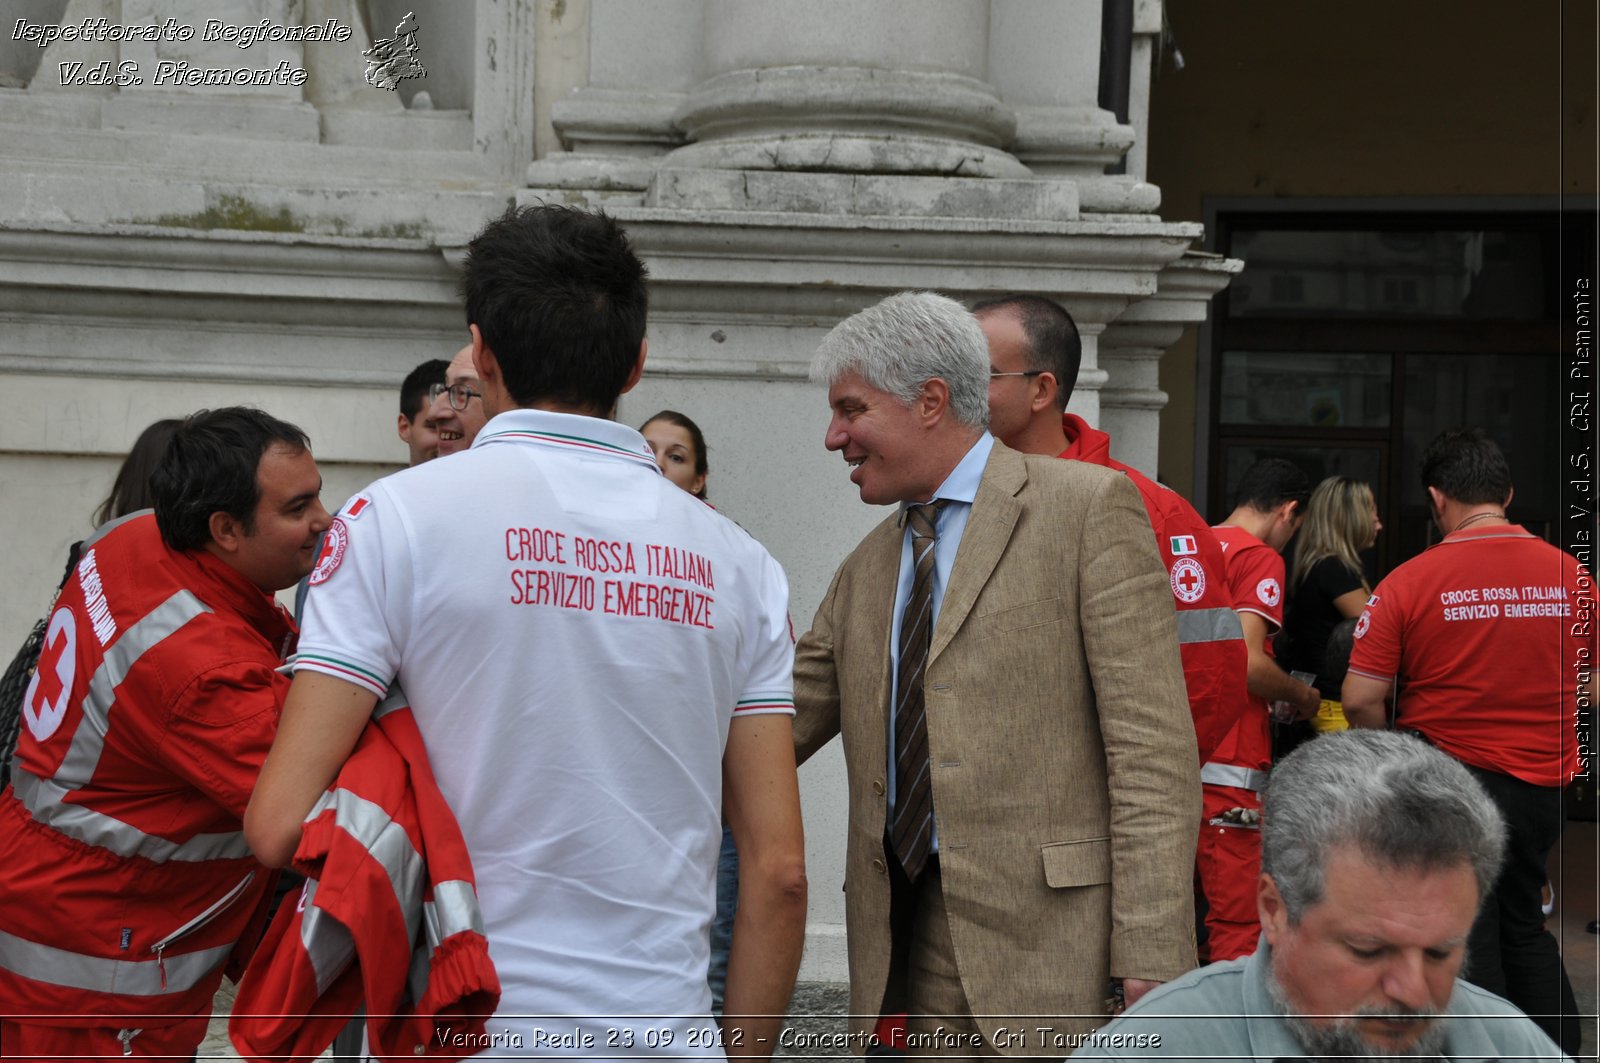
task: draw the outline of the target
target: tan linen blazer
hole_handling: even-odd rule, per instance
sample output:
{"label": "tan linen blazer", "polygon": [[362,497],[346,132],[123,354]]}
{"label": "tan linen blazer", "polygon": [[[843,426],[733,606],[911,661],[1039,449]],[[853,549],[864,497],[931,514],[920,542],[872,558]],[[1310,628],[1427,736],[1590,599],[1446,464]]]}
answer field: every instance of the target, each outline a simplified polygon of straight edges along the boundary
{"label": "tan linen blazer", "polygon": [[[925,678],[925,701],[942,880],[962,986],[985,1035],[1000,1025],[1087,1031],[1103,1023],[1109,976],[1167,980],[1195,966],[1191,876],[1201,810],[1196,747],[1181,668],[1172,595],[1138,491],[1121,473],[1055,457],[1025,456],[996,443],[984,472],[942,601]],[[895,514],[874,529],[841,565],[809,631],[797,645],[795,740],[801,761],[840,733],[848,766],[849,808],[845,889],[853,1029],[869,1031],[881,1006],[890,954],[888,881],[884,849],[889,715],[891,618],[903,533]],[[1042,1048],[1032,1038],[1000,1047],[1013,1053]]]}

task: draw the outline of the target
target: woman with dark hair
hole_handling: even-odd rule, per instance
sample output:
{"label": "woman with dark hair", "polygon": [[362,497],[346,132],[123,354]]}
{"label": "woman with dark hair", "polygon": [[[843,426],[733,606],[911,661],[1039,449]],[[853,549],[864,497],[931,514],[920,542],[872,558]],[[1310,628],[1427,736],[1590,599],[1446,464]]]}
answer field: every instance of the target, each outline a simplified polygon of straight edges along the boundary
{"label": "woman with dark hair", "polygon": [[161,419],[151,424],[139,435],[117,473],[110,493],[95,513],[94,522],[97,527],[119,517],[154,506],[149,484],[151,474],[163,455],[170,440],[182,421],[177,419]]}
{"label": "woman with dark hair", "polygon": [[[153,423],[141,432],[118,470],[110,494],[96,510],[92,520],[97,528],[115,519],[154,506],[149,480],[174,434],[183,422],[176,419],[162,419]],[[12,756],[18,737],[21,720],[21,701],[41,654],[49,614],[54,611],[54,596],[45,617],[38,621],[0,678],[0,787],[9,781]],[[57,597],[79,563],[84,540],[78,540],[70,545],[64,570],[56,591]]]}
{"label": "woman with dark hair", "polygon": [[[1323,694],[1322,708],[1309,722],[1309,732],[1341,731],[1348,726],[1338,699],[1339,687],[1327,672],[1326,655],[1330,636],[1341,622],[1359,617],[1371,592],[1359,553],[1373,546],[1381,527],[1372,490],[1367,483],[1346,477],[1328,477],[1312,492],[1305,522],[1299,531],[1293,564],[1288,579],[1287,609],[1280,660],[1286,669],[1317,674],[1312,684]],[[1301,727],[1299,737],[1284,735],[1290,745],[1311,736]]]}
{"label": "woman with dark hair", "polygon": [[[703,501],[707,500],[706,484],[708,468],[707,449],[703,434],[697,424],[683,413],[663,409],[644,422],[640,429],[664,475],[675,485]],[[717,870],[716,909],[710,932],[711,956],[707,980],[713,996],[713,1014],[721,1017],[738,890],[738,858],[730,828],[724,823]]]}
{"label": "woman with dark hair", "polygon": [[659,467],[674,484],[703,500],[708,498],[705,487],[708,467],[707,450],[703,434],[694,421],[683,414],[672,410],[662,410],[644,422],[639,430],[650,446]]}

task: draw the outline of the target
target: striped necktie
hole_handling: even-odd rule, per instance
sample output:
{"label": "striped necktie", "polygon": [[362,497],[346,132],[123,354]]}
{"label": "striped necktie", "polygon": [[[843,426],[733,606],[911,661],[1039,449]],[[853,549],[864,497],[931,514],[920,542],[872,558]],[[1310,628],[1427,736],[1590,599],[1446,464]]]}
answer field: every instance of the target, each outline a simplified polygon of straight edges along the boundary
{"label": "striped necktie", "polygon": [[896,777],[896,804],[890,830],[891,845],[910,881],[919,878],[931,852],[933,821],[931,773],[924,695],[924,672],[931,646],[934,560],[938,512],[944,501],[908,507],[904,512],[912,532],[913,583],[902,617],[899,644],[894,732]]}

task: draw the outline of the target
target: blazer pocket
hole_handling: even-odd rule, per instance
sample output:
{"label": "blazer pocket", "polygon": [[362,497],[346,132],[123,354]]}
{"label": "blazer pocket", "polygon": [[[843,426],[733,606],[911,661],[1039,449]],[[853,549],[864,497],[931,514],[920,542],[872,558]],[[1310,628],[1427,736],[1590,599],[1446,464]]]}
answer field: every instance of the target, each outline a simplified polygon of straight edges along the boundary
{"label": "blazer pocket", "polygon": [[1062,601],[1058,597],[1038,600],[988,613],[973,616],[970,623],[972,635],[977,638],[985,638],[1055,622],[1062,616]]}
{"label": "blazer pocket", "polygon": [[1047,885],[1053,888],[1063,888],[1105,884],[1111,882],[1111,840],[1108,836],[1067,842],[1045,844],[1041,848]]}

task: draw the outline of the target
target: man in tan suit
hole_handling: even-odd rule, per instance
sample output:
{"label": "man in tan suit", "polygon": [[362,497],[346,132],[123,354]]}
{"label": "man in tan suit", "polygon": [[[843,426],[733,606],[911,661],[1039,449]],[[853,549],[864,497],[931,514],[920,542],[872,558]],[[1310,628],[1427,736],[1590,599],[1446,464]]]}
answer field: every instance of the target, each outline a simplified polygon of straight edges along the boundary
{"label": "man in tan suit", "polygon": [[959,303],[928,293],[901,293],[844,321],[823,340],[812,374],[829,385],[828,449],[841,452],[864,502],[901,505],[843,563],[797,652],[795,738],[801,761],[840,733],[848,767],[847,928],[854,1027],[863,1039],[880,1013],[907,1011],[911,1053],[1065,1055],[1073,1037],[1103,1022],[1110,979],[1120,980],[1129,1000],[1194,966],[1191,878],[1199,808],[1197,757],[1179,660],[1172,597],[1138,493],[1127,478],[1103,468],[1013,452],[987,434],[989,363],[984,333]]}

